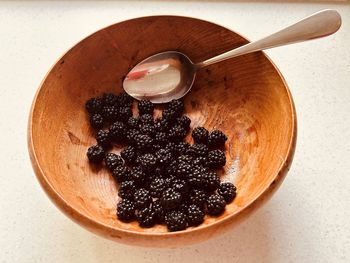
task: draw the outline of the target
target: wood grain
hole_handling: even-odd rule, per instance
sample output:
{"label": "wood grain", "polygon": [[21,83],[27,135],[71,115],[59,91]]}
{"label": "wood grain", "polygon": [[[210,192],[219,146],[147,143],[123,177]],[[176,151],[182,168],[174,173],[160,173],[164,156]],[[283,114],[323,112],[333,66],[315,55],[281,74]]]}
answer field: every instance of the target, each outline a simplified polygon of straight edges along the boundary
{"label": "wood grain", "polygon": [[180,232],[170,233],[162,226],[146,229],[139,228],[137,223],[126,224],[116,219],[117,187],[112,178],[105,169],[89,166],[86,156],[87,147],[95,142],[92,131],[89,127],[84,107],[85,100],[107,91],[120,92],[123,77],[133,65],[152,54],[168,50],[177,50],[186,53],[195,63],[249,42],[236,33],[215,24],[191,18],[172,16],[157,16],[133,19],[110,26],[95,33],[80,42],[59,59],[44,79],[33,102],[28,129],[28,143],[31,160],[40,184],[54,203],[67,215],[79,224],[93,232],[110,239],[134,245],[165,247],[179,246],[201,241],[223,232],[237,223],[266,201],[278,187],[286,175],[293,157],[296,140],[296,116],[292,97],[283,78],[273,63],[261,52],[246,55],[211,66],[199,72],[193,90],[185,97],[186,113],[192,120],[192,127],[203,125],[209,129],[220,128],[229,136],[226,149],[228,158],[227,164],[221,173],[224,179],[234,182],[238,188],[238,196],[222,216],[214,218],[208,217],[203,225]]}

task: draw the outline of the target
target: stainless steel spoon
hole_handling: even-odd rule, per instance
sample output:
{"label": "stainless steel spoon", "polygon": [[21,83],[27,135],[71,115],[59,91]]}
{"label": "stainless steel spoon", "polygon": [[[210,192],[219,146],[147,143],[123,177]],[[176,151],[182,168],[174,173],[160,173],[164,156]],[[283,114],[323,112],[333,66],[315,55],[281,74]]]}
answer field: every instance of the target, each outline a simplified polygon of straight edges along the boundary
{"label": "stainless steel spoon", "polygon": [[240,47],[224,53],[199,63],[194,63],[183,53],[176,51],[169,51],[156,54],[145,59],[135,66],[126,76],[123,83],[123,87],[128,94],[137,99],[148,99],[155,103],[163,103],[168,102],[173,99],[179,99],[189,92],[192,86],[196,76],[196,71],[206,66],[249,53],[262,50],[323,37],[333,34],[341,27],[341,17],[337,11],[333,10],[323,10],[312,15],[282,30],[257,41],[249,43]]}

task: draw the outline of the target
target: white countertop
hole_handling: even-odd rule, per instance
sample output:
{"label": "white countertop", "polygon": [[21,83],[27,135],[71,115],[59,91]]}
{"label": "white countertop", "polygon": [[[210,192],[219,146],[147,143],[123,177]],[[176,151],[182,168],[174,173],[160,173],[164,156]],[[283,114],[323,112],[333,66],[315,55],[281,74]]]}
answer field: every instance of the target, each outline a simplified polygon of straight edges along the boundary
{"label": "white countertop", "polygon": [[[0,177],[0,262],[182,262],[350,262],[350,60],[350,5],[346,4],[254,3],[238,3],[229,1],[209,2],[129,2],[34,2],[0,2],[0,111],[1,145],[0,158],[2,170]],[[298,115],[298,137],[296,153],[291,169],[280,189],[266,205],[237,227],[225,235],[201,244],[175,249],[150,249],[126,246],[106,240],[88,232],[63,215],[49,200],[39,185],[31,167],[27,151],[26,131],[28,114],[33,96],[42,78],[58,57],[82,38],[103,27],[122,20],[145,15],[168,14],[191,16],[209,20],[233,29],[254,40],[323,8],[336,8],[343,16],[343,26],[338,33],[328,38],[272,50],[267,52],[280,69],[290,86],[295,102]]]}

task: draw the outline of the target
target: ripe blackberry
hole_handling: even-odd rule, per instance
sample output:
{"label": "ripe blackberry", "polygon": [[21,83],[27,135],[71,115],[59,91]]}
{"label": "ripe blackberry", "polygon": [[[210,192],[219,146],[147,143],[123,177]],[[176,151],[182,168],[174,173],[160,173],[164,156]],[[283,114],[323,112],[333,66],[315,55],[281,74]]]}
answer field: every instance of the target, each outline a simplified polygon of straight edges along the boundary
{"label": "ripe blackberry", "polygon": [[129,95],[126,93],[124,92],[120,94],[117,97],[118,105],[123,106],[131,106],[131,105],[133,102],[133,98]]}
{"label": "ripe blackberry", "polygon": [[135,181],[125,181],[121,183],[118,192],[118,196],[120,196],[122,198],[129,199],[133,199],[134,194],[136,190],[136,186],[134,182]]}
{"label": "ripe blackberry", "polygon": [[162,194],[165,189],[166,185],[166,184],[163,178],[159,177],[155,177],[151,182],[149,188],[151,196],[157,198],[161,197]]}
{"label": "ripe blackberry", "polygon": [[169,150],[171,153],[175,154],[176,152],[175,153],[176,144],[172,142],[170,142],[166,144],[165,149]]}
{"label": "ripe blackberry", "polygon": [[129,117],[129,119],[127,121],[127,125],[128,127],[133,129],[138,128],[139,124],[139,119],[134,117]]}
{"label": "ripe blackberry", "polygon": [[179,115],[176,111],[169,109],[165,109],[167,110],[163,110],[162,115],[162,119],[164,119],[168,124],[169,125],[173,124],[175,121],[175,120]]}
{"label": "ripe blackberry", "polygon": [[119,111],[118,107],[117,107],[113,105],[105,105],[103,108],[102,112],[103,116],[104,119],[109,121],[113,121],[117,120],[119,115]]}
{"label": "ripe blackberry", "polygon": [[169,136],[170,140],[172,140],[176,142],[183,140],[186,136],[187,133],[185,129],[180,125],[174,125],[169,131]]}
{"label": "ripe blackberry", "polygon": [[197,166],[197,165],[205,167],[208,165],[208,161],[207,157],[198,156],[200,157],[196,157],[193,161],[193,165]]}
{"label": "ripe blackberry", "polygon": [[102,97],[103,104],[106,105],[111,106],[115,106],[117,102],[117,96],[111,93],[104,93]]}
{"label": "ripe blackberry", "polygon": [[182,126],[186,131],[190,128],[191,120],[190,118],[185,115],[182,116],[178,118],[177,117],[176,123]]}
{"label": "ripe blackberry", "polygon": [[132,111],[130,107],[124,106],[126,107],[123,107],[119,108],[119,119],[124,122],[127,122],[130,117],[132,117]]}
{"label": "ripe blackberry", "polygon": [[215,172],[211,171],[210,171],[205,174],[205,181],[204,186],[205,190],[211,192],[209,191],[214,191],[219,187],[220,183],[220,179],[218,175]]}
{"label": "ripe blackberry", "polygon": [[175,160],[173,160],[166,168],[167,177],[168,176],[174,176],[175,178],[178,162]]}
{"label": "ripe blackberry", "polygon": [[233,201],[236,196],[236,188],[232,183],[228,182],[224,182],[220,184],[218,190],[218,194],[222,196],[225,199],[226,203],[229,203]]}
{"label": "ripe blackberry", "polygon": [[138,103],[138,105],[139,115],[146,114],[153,114],[154,109],[154,105],[151,101],[147,100],[140,100]]}
{"label": "ripe blackberry", "polygon": [[160,177],[164,178],[166,175],[166,171],[165,167],[159,167],[159,166],[155,168],[154,173],[155,177]]}
{"label": "ripe blackberry", "polygon": [[126,199],[122,199],[117,205],[117,216],[121,221],[128,222],[134,220],[135,216],[135,206],[133,201]]}
{"label": "ripe blackberry", "polygon": [[179,192],[184,197],[186,197],[188,195],[189,191],[189,185],[185,180],[181,179],[176,179],[171,182],[171,188]]}
{"label": "ripe blackberry", "polygon": [[197,189],[193,189],[190,193],[189,196],[189,200],[190,204],[194,204],[201,208],[203,208],[206,202],[207,195],[206,195],[205,191]]}
{"label": "ripe blackberry", "polygon": [[156,222],[156,212],[153,206],[145,207],[137,211],[136,218],[138,222],[141,227],[148,228],[154,226]]}
{"label": "ripe blackberry", "polygon": [[140,134],[135,136],[135,145],[137,149],[141,151],[145,151],[152,150],[153,142],[154,142],[152,138],[148,135],[144,135]]}
{"label": "ripe blackberry", "polygon": [[164,132],[156,132],[155,136],[154,137],[155,144],[156,143],[160,145],[163,145],[167,143],[168,139],[168,134]]}
{"label": "ripe blackberry", "polygon": [[209,215],[216,216],[221,214],[224,212],[226,204],[225,200],[221,195],[217,194],[211,194],[207,199],[207,211]]}
{"label": "ripe blackberry", "polygon": [[184,213],[180,211],[169,211],[165,216],[165,222],[169,231],[178,231],[186,229],[187,225],[186,217]]}
{"label": "ripe blackberry", "polygon": [[192,137],[195,143],[201,144],[199,143],[205,144],[209,143],[208,142],[209,133],[208,130],[203,127],[197,127],[193,129],[192,133]]}
{"label": "ripe blackberry", "polygon": [[152,207],[153,205],[153,208],[155,212],[155,218],[157,223],[163,223],[164,221],[165,214],[160,202],[159,198],[158,200],[154,201]]}
{"label": "ripe blackberry", "polygon": [[135,207],[137,208],[141,208],[148,207],[150,204],[152,200],[151,196],[150,195],[149,191],[144,188],[141,188],[135,191],[137,192],[134,193],[134,197]]}
{"label": "ripe blackberry", "polygon": [[85,107],[86,109],[90,115],[98,113],[100,114],[102,111],[103,104],[101,99],[99,98],[91,98],[86,102]]}
{"label": "ripe blackberry", "polygon": [[178,178],[187,178],[192,171],[192,166],[190,164],[182,162],[178,163],[176,170],[176,174]]}
{"label": "ripe blackberry", "polygon": [[188,154],[191,156],[196,157],[206,157],[208,153],[208,147],[206,145],[202,144],[193,144],[188,148],[187,153]]}
{"label": "ripe blackberry", "polygon": [[90,162],[95,163],[99,163],[103,160],[105,153],[103,147],[99,145],[94,145],[90,147],[89,147],[87,152],[87,156]]}
{"label": "ripe blackberry", "polygon": [[183,101],[178,99],[173,99],[175,100],[172,100],[168,103],[167,108],[167,109],[175,111],[178,115],[181,115],[183,113],[184,109],[184,105]]}
{"label": "ripe blackberry", "polygon": [[220,147],[224,146],[225,143],[228,138],[227,137],[222,131],[218,130],[214,130],[210,133],[208,141],[208,145],[211,147]]}
{"label": "ripe blackberry", "polygon": [[110,126],[109,131],[111,139],[116,142],[121,142],[125,139],[126,129],[125,124],[119,121],[116,121]]}
{"label": "ripe blackberry", "polygon": [[163,149],[164,146],[161,145],[157,143],[153,144],[153,147],[152,147],[154,151],[159,151],[157,150]]}
{"label": "ripe blackberry", "polygon": [[221,150],[213,150],[208,153],[208,164],[210,167],[215,169],[223,167],[226,163],[226,158],[225,153]]}
{"label": "ripe blackberry", "polygon": [[133,168],[131,172],[131,176],[132,180],[134,180],[138,185],[142,185],[146,179],[146,174],[142,169],[140,166],[137,166],[133,167]]}
{"label": "ripe blackberry", "polygon": [[97,143],[106,149],[107,148],[111,146],[111,139],[108,130],[99,130],[96,135],[96,139]]}
{"label": "ripe blackberry", "polygon": [[142,134],[146,134],[152,137],[154,136],[155,132],[156,132],[153,124],[145,124],[141,126],[140,131]]}
{"label": "ripe blackberry", "polygon": [[134,145],[136,144],[136,139],[139,134],[140,136],[140,132],[138,130],[134,129],[131,129],[126,131],[126,138],[129,144]]}
{"label": "ripe blackberry", "polygon": [[113,169],[113,170],[112,174],[115,179],[118,183],[120,183],[127,180],[131,180],[131,173],[128,167],[127,167],[123,165],[120,165]]}
{"label": "ripe blackberry", "polygon": [[118,166],[120,166],[124,164],[123,160],[119,155],[112,153],[107,153],[105,156],[104,161],[107,168],[111,171],[112,171]]}
{"label": "ripe blackberry", "polygon": [[183,212],[186,216],[187,212],[189,204],[186,202],[182,202],[181,204],[176,210]]}
{"label": "ripe blackberry", "polygon": [[193,157],[189,155],[185,154],[182,155],[177,158],[178,163],[181,163],[192,164],[193,160]]}
{"label": "ripe blackberry", "polygon": [[205,186],[206,185],[206,181],[208,170],[201,166],[195,166],[197,167],[192,167],[192,171],[188,174],[188,181],[191,186],[195,188],[201,188]]}
{"label": "ripe blackberry", "polygon": [[188,206],[187,213],[187,221],[189,225],[193,226],[197,226],[203,223],[205,214],[197,205],[191,204],[193,205]]}
{"label": "ripe blackberry", "polygon": [[157,161],[156,157],[152,154],[151,153],[147,153],[137,157],[136,161],[138,165],[140,165],[143,170],[144,171],[148,172],[154,169],[156,165]]}
{"label": "ripe blackberry", "polygon": [[149,114],[144,114],[140,116],[139,119],[141,124],[143,125],[148,124],[150,125],[154,124],[153,116]]}
{"label": "ripe blackberry", "polygon": [[190,146],[187,142],[180,142],[175,145],[175,150],[174,150],[176,155],[179,156],[184,155]]}
{"label": "ripe blackberry", "polygon": [[154,122],[155,127],[156,131],[161,132],[167,132],[169,129],[169,124],[168,120],[167,120],[163,118],[157,118]]}
{"label": "ripe blackberry", "polygon": [[167,188],[163,193],[160,199],[161,204],[163,208],[165,211],[169,211],[174,209],[180,206],[182,199],[182,198],[181,194],[177,191],[171,188]]}
{"label": "ripe blackberry", "polygon": [[170,151],[164,148],[161,148],[163,149],[159,149],[156,153],[156,156],[158,165],[162,166],[163,167],[167,165],[169,165],[172,160],[172,155]]}
{"label": "ripe blackberry", "polygon": [[120,152],[122,158],[128,163],[133,163],[136,159],[136,150],[134,146],[128,145],[130,146],[125,147],[121,152],[121,154]]}
{"label": "ripe blackberry", "polygon": [[96,113],[90,116],[90,123],[93,128],[97,129],[102,128],[104,124],[104,120],[102,115],[98,113]]}

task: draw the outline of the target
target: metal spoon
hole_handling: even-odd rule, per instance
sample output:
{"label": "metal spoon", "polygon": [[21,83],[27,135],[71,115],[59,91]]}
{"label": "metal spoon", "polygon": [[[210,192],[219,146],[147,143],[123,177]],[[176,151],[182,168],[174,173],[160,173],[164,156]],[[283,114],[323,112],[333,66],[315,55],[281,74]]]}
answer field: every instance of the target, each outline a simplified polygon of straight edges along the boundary
{"label": "metal spoon", "polygon": [[127,75],[123,83],[123,87],[128,94],[137,99],[148,99],[155,103],[163,103],[168,102],[173,99],[179,99],[188,93],[192,86],[196,76],[196,71],[206,66],[245,54],[270,48],[309,40],[324,37],[334,33],[341,27],[341,17],[337,11],[333,10],[323,10],[312,15],[282,30],[255,42],[252,42],[199,63],[194,63],[183,53],[176,51],[169,51],[156,54],[145,59],[135,66]]}

